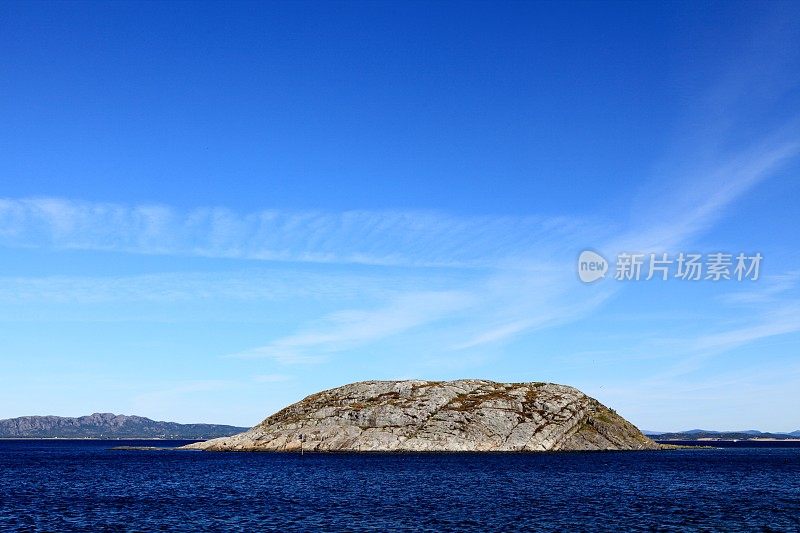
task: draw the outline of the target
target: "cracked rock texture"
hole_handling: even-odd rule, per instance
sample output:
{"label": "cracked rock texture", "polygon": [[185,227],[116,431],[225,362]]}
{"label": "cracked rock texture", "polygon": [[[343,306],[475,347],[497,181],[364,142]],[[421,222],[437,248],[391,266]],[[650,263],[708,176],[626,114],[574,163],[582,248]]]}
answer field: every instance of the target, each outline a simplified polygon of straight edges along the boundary
{"label": "cracked rock texture", "polygon": [[431,381],[410,380],[406,381],[371,381],[355,383],[314,394],[281,410],[246,432],[190,445],[185,448],[218,451],[299,451],[301,447],[306,451],[406,451],[410,452],[473,451],[636,450],[659,449],[659,445],[643,435],[636,427],[603,405],[572,387],[547,383],[499,383],[483,380]]}

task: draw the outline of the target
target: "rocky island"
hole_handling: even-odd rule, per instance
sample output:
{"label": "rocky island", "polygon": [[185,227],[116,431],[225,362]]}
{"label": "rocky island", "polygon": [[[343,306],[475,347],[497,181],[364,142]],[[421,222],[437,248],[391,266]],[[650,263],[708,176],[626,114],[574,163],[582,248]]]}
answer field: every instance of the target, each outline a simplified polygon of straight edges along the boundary
{"label": "rocky island", "polygon": [[408,380],[359,382],[314,394],[281,410],[246,432],[189,445],[184,448],[214,451],[335,451],[379,452],[392,451],[419,452],[607,450],[653,450],[661,447],[640,432],[636,427],[596,400],[569,386],[547,383],[499,383],[482,380],[433,381]]}

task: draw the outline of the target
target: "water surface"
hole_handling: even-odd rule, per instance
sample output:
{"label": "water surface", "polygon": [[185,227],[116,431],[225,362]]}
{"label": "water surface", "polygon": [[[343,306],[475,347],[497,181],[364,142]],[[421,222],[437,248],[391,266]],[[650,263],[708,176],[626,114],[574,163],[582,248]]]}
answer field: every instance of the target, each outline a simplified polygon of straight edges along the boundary
{"label": "water surface", "polygon": [[755,448],[695,449],[661,452],[624,452],[520,454],[304,454],[183,452],[179,451],[111,451],[114,445],[174,445],[150,441],[0,441],[0,530],[97,531],[154,530],[296,531],[333,530],[462,531],[468,530],[617,531],[800,531],[800,448]]}

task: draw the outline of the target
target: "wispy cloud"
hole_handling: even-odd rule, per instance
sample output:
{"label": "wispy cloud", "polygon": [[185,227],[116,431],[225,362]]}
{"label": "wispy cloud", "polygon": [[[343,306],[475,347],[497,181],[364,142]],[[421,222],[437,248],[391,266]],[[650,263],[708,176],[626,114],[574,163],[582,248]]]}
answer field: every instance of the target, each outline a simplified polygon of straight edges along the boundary
{"label": "wispy cloud", "polygon": [[797,289],[800,284],[800,271],[792,271],[781,274],[766,275],[756,287],[745,290],[730,293],[722,296],[721,300],[727,303],[747,305],[752,304],[763,304],[773,302],[778,300]]}
{"label": "wispy cloud", "polygon": [[628,355],[622,355],[623,359],[633,360],[652,359],[664,359],[671,362],[668,369],[654,376],[659,379],[670,379],[688,374],[700,368],[709,361],[715,358],[722,357],[734,350],[767,341],[774,338],[800,332],[800,306],[792,302],[788,302],[773,304],[767,308],[748,308],[744,314],[740,308],[732,317],[723,309],[716,310],[716,316],[708,313],[702,321],[704,325],[694,332],[678,336],[663,335],[658,337],[648,336]]}
{"label": "wispy cloud", "polygon": [[[621,289],[617,284],[583,287],[574,276],[574,260],[580,248],[589,245],[608,252],[674,250],[709,230],[732,203],[799,154],[800,142],[770,140],[732,156],[719,158],[673,180],[670,193],[664,196],[657,214],[616,235],[569,217],[458,217],[440,213],[407,211],[294,212],[272,210],[241,214],[221,207],[183,211],[166,206],[135,206],[37,198],[0,200],[0,245],[230,258],[283,262],[415,267],[441,267],[482,272],[444,285],[427,279],[376,290],[369,303],[310,319],[293,333],[231,356],[244,359],[268,358],[285,363],[321,361],[333,354],[376,342],[447,318],[454,324],[439,338],[438,352],[467,351],[504,343],[533,331],[565,324],[590,314]],[[339,292],[364,296],[369,284],[360,284],[357,276],[333,274],[334,281],[275,277],[274,272],[257,284],[252,277],[226,275],[211,284],[207,275],[166,275],[103,279],[50,278],[46,279],[13,278],[0,289],[0,300],[13,301],[51,297],[89,301],[124,297],[152,301],[226,297],[243,299],[287,297],[290,291],[338,288]],[[750,331],[755,336],[772,332],[774,328]]]}
{"label": "wispy cloud", "polygon": [[[326,292],[329,298],[349,294],[371,302],[309,321],[295,333],[234,355],[243,358],[270,358],[284,362],[317,361],[330,354],[374,342],[447,317],[456,318],[459,341],[443,343],[449,349],[468,349],[501,342],[532,330],[565,322],[598,304],[592,291],[583,291],[576,283],[571,262],[577,246],[603,237],[602,224],[590,225],[566,217],[453,216],[440,213],[409,211],[357,211],[338,213],[269,211],[241,214],[222,208],[181,211],[165,206],[128,206],[53,199],[0,199],[0,245],[100,250],[130,253],[184,255],[317,263],[354,263],[379,266],[438,267],[473,272],[447,276],[434,274],[428,268],[422,278],[409,269],[397,276],[337,273],[299,275],[285,272],[224,274],[213,280],[212,275],[182,273],[116,278],[9,278],[0,290],[0,301],[50,300],[96,302],[115,300],[176,301],[201,298],[276,299]],[[459,313],[472,304],[473,312],[468,316]]]}
{"label": "wispy cloud", "polygon": [[0,276],[0,303],[58,303],[85,304],[109,302],[165,302],[230,300],[235,301],[283,301],[296,298],[346,300],[356,294],[360,297],[383,297],[418,286],[422,279],[430,287],[445,287],[454,285],[453,281],[442,275],[426,274],[423,279],[411,273],[395,274],[384,272],[309,272],[282,266],[268,269],[250,269],[216,272],[178,272],[124,276],[46,276],[40,277]]}
{"label": "wispy cloud", "polygon": [[514,269],[497,273],[483,285],[472,287],[479,304],[475,306],[476,311],[470,318],[470,326],[463,328],[467,333],[462,339],[449,347],[454,350],[468,350],[492,344],[502,343],[526,333],[565,324],[585,316],[614,294],[615,288],[609,285],[585,286],[577,281],[573,262],[564,261],[537,268]]}
{"label": "wispy cloud", "polygon": [[619,384],[587,392],[612,405],[627,417],[640,421],[640,427],[664,431],[680,431],[698,427],[717,430],[731,430],[758,429],[764,431],[792,431],[800,427],[800,422],[793,411],[785,411],[776,407],[780,404],[794,405],[798,397],[796,385],[800,376],[800,365],[788,361],[766,362],[754,368],[723,368],[711,375],[683,375],[678,379],[671,377],[658,377],[634,382],[627,380]]}
{"label": "wispy cloud", "polygon": [[800,155],[800,142],[783,140],[764,143],[743,152],[728,156],[687,171],[686,175],[667,180],[668,185],[653,183],[646,198],[641,199],[642,206],[633,213],[639,221],[632,229],[607,242],[601,248],[611,253],[626,251],[666,251],[673,250],[708,230],[721,218],[734,202],[759,183],[768,178],[784,165]]}
{"label": "wispy cloud", "polygon": [[[432,212],[358,211],[339,213],[267,211],[240,214],[223,208],[182,211],[165,206],[129,206],[50,199],[0,199],[0,243],[4,245],[115,251],[130,253],[183,255],[316,263],[351,263],[388,266],[433,266],[472,270],[478,266],[485,274],[443,287],[427,280],[377,294],[370,306],[350,307],[307,322],[292,333],[232,356],[240,358],[268,358],[285,363],[321,361],[332,354],[363,346],[449,317],[458,333],[442,336],[440,350],[470,350],[501,343],[533,331],[564,324],[587,315],[613,296],[619,286],[585,287],[574,276],[574,259],[581,247],[591,244],[612,251],[673,249],[708,230],[733,202],[798,154],[800,143],[775,142],[717,162],[698,174],[676,178],[676,190],[661,207],[660,215],[616,236],[572,219],[553,217],[458,217]],[[254,285],[252,278],[227,276],[211,284],[206,275],[175,274],[171,280],[162,276],[157,281],[171,290],[152,291],[155,279],[147,276],[118,279],[17,279],[0,290],[0,300],[36,299],[49,291],[65,298],[103,299],[126,294],[130,297],[156,300],[206,297],[267,298],[314,283],[274,278]],[[316,282],[317,288],[341,286],[349,277],[336,274],[334,282]],[[364,294],[356,279],[344,292]],[[753,330],[754,336],[769,331]]]}
{"label": "wispy cloud", "polygon": [[230,355],[229,357],[246,359],[269,358],[285,364],[318,362],[329,354],[355,348],[441,319],[470,305],[471,301],[468,295],[455,292],[417,293],[400,295],[384,307],[372,309],[353,309],[340,311],[327,316],[314,326],[276,340],[266,345]]}
{"label": "wispy cloud", "polygon": [[711,354],[732,349],[767,338],[796,332],[800,331],[800,306],[794,305],[786,305],[766,313],[755,322],[750,325],[716,333],[701,336],[694,343],[693,349],[702,354]]}
{"label": "wispy cloud", "polygon": [[731,307],[735,306],[735,312],[731,314],[724,309],[717,309],[714,315],[706,317],[707,325],[694,332],[675,337],[647,338],[640,348],[650,357],[663,358],[670,360],[669,367],[649,378],[654,383],[672,380],[692,373],[700,369],[711,360],[725,355],[734,350],[768,341],[776,337],[786,336],[800,332],[800,307],[794,298],[784,298],[768,297],[735,301]]}
{"label": "wispy cloud", "polygon": [[557,217],[453,216],[429,211],[350,211],[338,213],[269,210],[242,214],[223,208],[197,209],[185,212],[166,206],[131,206],[47,198],[0,199],[0,245],[10,246],[112,251],[147,254],[158,254],[318,263],[348,263],[374,265],[479,267],[494,266],[504,260],[528,256],[543,247],[558,249],[577,232],[587,228],[579,220]]}
{"label": "wispy cloud", "polygon": [[[696,170],[696,174],[675,178],[670,186],[678,192],[672,192],[659,203],[652,216],[644,217],[628,230],[596,242],[595,247],[605,252],[607,257],[612,257],[621,252],[672,252],[688,245],[712,227],[724,214],[731,204],[800,153],[800,142],[780,142],[773,145],[762,145],[757,149],[721,160],[704,171]],[[516,289],[505,295],[492,290],[486,299],[486,308],[497,307],[498,312],[488,318],[469,339],[455,346],[459,349],[470,348],[490,343],[503,342],[527,332],[563,324],[585,316],[611,298],[620,289],[620,285],[608,284],[598,287],[577,286],[573,275],[574,263],[560,262],[552,257],[545,264],[545,269],[534,269],[528,272],[510,271],[497,274],[503,277],[512,277]],[[509,308],[518,310],[514,315],[501,311]]]}

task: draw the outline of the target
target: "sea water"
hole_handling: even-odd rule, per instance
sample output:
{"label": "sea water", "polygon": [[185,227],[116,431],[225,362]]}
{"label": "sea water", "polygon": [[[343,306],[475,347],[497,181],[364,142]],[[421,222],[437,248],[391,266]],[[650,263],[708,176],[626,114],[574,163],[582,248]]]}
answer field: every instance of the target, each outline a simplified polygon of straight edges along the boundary
{"label": "sea water", "polygon": [[119,445],[176,446],[178,442],[32,440],[28,441],[0,441],[0,530],[85,531],[152,531],[156,530],[279,531],[518,531],[800,531],[800,447],[697,449],[651,452],[592,452],[524,454],[344,454],[218,453],[186,451],[122,451],[110,449]]}

